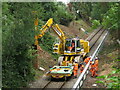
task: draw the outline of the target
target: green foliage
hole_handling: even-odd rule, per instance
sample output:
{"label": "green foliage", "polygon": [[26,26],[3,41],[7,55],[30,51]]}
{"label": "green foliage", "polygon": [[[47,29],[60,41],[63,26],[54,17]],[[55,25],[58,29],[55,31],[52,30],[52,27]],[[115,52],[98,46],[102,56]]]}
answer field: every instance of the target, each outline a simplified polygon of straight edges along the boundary
{"label": "green foliage", "polygon": [[107,75],[103,75],[96,78],[100,79],[103,78],[104,79],[108,77]]}
{"label": "green foliage", "polygon": [[120,4],[119,6],[119,3],[115,2],[104,2],[98,3],[100,2],[95,3],[95,2],[90,3],[78,2],[80,3],[73,2],[72,4],[75,9],[74,9],[75,11],[73,12],[77,12],[79,9],[79,13],[77,13],[80,17],[80,18],[84,19],[89,22],[93,22],[90,20],[99,20],[99,22],[106,28],[113,29],[117,30],[115,29],[119,29],[118,28],[119,19],[118,21],[119,14],[118,14],[120,9],[119,8]]}
{"label": "green foliage", "polygon": [[102,21],[103,16],[101,15],[105,14],[109,7],[108,8],[108,3],[103,3],[105,2],[100,3],[96,2],[98,3],[92,3],[91,17],[93,21],[94,19]]}
{"label": "green foliage", "polygon": [[[115,69],[115,70],[110,73],[111,74],[99,76],[96,78],[100,79],[104,79],[106,81],[96,81],[96,83],[103,83],[106,87],[107,85],[107,88],[117,89],[120,88],[120,77],[118,77],[118,76],[120,73],[120,69]],[[105,83],[108,81],[111,81],[109,83]],[[117,74],[117,76],[115,76],[113,75]]]}
{"label": "green foliage", "polygon": [[104,84],[104,82],[102,81],[96,81],[96,83],[100,83]]}
{"label": "green foliage", "polygon": [[[3,10],[2,29],[3,39],[2,46],[3,50],[2,57],[3,61],[2,65],[2,69],[3,87],[22,87],[27,85],[27,81],[28,82],[34,79],[34,72],[32,62],[33,58],[31,54],[32,54],[30,50],[31,50],[31,45],[32,45],[34,41],[33,24],[30,22],[33,22],[31,13],[31,9],[29,7],[29,3],[3,3]],[[26,7],[21,7],[24,6]]]}
{"label": "green foliage", "polygon": [[100,26],[100,21],[98,20],[92,20],[92,28],[95,29],[99,26]]}
{"label": "green foliage", "polygon": [[114,29],[118,29],[118,21],[119,23],[118,16],[118,9],[119,5],[120,4],[116,3],[111,5],[109,10],[104,14],[102,25],[104,25],[105,28]]}
{"label": "green foliage", "polygon": [[53,16],[54,18],[55,23],[56,23],[68,26],[70,24],[68,23],[72,21],[74,16],[72,15],[74,14],[72,14],[65,9],[67,9],[65,5],[60,3],[55,4],[57,5],[57,9],[56,7],[57,10],[55,11]]}
{"label": "green foliage", "polygon": [[41,47],[41,48],[50,53],[53,57],[54,58],[58,58],[58,55],[54,54],[53,55],[53,50],[52,46],[53,48],[53,44],[55,41],[55,37],[51,36],[49,32],[47,32],[43,37],[39,39],[39,42],[41,43],[39,43]]}
{"label": "green foliage", "polygon": [[65,4],[61,3],[57,3],[51,2],[47,3],[43,2],[41,6],[42,8],[43,6],[43,11],[39,12],[41,11],[39,11],[38,15],[42,15],[42,18],[39,19],[43,19],[41,20],[46,21],[50,18],[53,18],[55,23],[62,24],[67,26],[68,25],[71,20],[72,22],[73,16],[73,15],[66,10],[66,8]]}
{"label": "green foliage", "polygon": [[[108,88],[115,89],[119,89],[120,87],[120,76],[119,78],[120,73],[120,69],[118,67],[112,68],[114,69],[113,72],[112,70],[110,74],[106,75],[99,76],[96,78],[101,79],[100,81],[96,81],[96,83],[102,83]],[[118,59],[114,60],[117,61],[118,61]]]}
{"label": "green foliage", "polygon": [[[36,57],[37,56],[35,53],[36,51],[31,47],[34,43],[34,36],[36,32],[34,32],[34,18],[38,16],[40,24],[39,29],[43,24],[43,23],[47,21],[50,18],[55,18],[55,22],[59,22],[63,15],[67,22],[65,24],[69,23],[68,21],[70,21],[72,19],[71,14],[66,11],[66,9],[59,10],[60,8],[59,4],[57,4],[53,2],[48,3],[44,2],[42,3],[38,2],[34,3],[20,3],[10,2],[8,3],[3,3],[2,6],[2,49],[2,61],[3,59],[2,68],[2,75],[3,83],[2,81],[3,87],[23,87],[27,86],[28,82],[32,80],[34,80],[35,72],[34,68],[33,67],[33,61]],[[44,37],[40,39],[40,46],[41,44],[43,48],[50,53],[52,53],[52,46],[54,41],[54,37],[50,36],[50,34],[46,33]],[[33,15],[33,11],[37,11],[37,13]],[[62,13],[60,16],[58,15],[61,13]],[[53,56],[56,57],[57,57],[57,55]],[[61,8],[65,8],[65,5],[64,7]]]}
{"label": "green foliage", "polygon": [[[77,16],[78,15],[80,19],[81,18],[85,20],[88,21],[91,13],[91,9],[92,9],[91,3],[83,2],[81,3],[77,2],[73,2],[71,3],[74,8],[75,9],[73,9],[76,15]],[[77,12],[78,11],[80,12]],[[77,18],[78,18],[78,17],[77,17]]]}

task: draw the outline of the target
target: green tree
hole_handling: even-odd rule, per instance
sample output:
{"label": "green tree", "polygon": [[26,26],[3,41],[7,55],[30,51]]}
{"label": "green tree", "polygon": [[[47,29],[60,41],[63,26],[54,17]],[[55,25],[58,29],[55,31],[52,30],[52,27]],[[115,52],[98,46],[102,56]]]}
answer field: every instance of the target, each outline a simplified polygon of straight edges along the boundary
{"label": "green tree", "polygon": [[32,23],[30,22],[33,22],[32,17],[33,19],[31,11],[29,4],[31,3],[3,3],[3,24],[2,28],[3,40],[2,44],[3,52],[2,57],[3,61],[2,68],[3,76],[2,74],[3,82],[3,87],[15,87],[26,86],[28,81],[33,80],[34,78],[34,74],[32,64],[32,60],[33,58],[28,55],[30,47],[33,44],[34,40],[34,36],[33,29],[34,27]]}
{"label": "green tree", "polygon": [[[33,50],[32,46],[34,43],[34,36],[36,32],[34,32],[34,18],[37,17],[39,18],[40,23],[39,28],[50,18],[55,18],[55,22],[61,23],[62,22],[61,19],[62,17],[66,19],[67,22],[62,24],[68,24],[71,19],[72,21],[72,17],[70,13],[66,11],[66,7],[61,4],[60,5],[54,2],[48,3],[47,2],[25,3],[10,2],[8,3],[3,3],[2,6],[2,37],[3,35],[2,42],[2,47],[3,51],[2,56],[3,63],[2,64],[2,71],[3,87],[22,87],[27,86],[28,82],[32,80],[34,80],[34,74],[35,76],[33,65],[33,61],[36,55],[33,55],[34,52],[35,54],[35,50]],[[52,46],[54,39],[48,32],[41,40],[42,47],[47,50],[52,54]],[[47,40],[44,42],[42,42],[43,39]],[[37,12],[35,13],[33,15],[33,12]],[[58,15],[61,14],[60,16]]]}
{"label": "green tree", "polygon": [[118,12],[119,8],[119,3],[112,3],[114,4],[110,4],[110,8],[103,16],[103,20],[102,25],[106,27],[104,28],[114,29],[118,29],[118,22],[119,22],[118,18],[118,14],[119,10]]}

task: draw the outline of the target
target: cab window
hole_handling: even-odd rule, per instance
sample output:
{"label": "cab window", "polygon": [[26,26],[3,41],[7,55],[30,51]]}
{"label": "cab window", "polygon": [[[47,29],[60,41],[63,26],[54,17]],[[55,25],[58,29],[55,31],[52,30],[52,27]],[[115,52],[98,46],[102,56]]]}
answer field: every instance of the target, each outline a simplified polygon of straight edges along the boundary
{"label": "cab window", "polygon": [[77,46],[75,47],[80,47],[80,42],[81,41],[77,40]]}

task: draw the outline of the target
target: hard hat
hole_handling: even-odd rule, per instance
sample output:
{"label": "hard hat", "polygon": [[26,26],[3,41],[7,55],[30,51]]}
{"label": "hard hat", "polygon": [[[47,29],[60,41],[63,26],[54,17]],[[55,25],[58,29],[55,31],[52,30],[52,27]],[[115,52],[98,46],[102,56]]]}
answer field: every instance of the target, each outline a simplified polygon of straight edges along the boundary
{"label": "hard hat", "polygon": [[88,56],[91,58],[93,56]]}
{"label": "hard hat", "polygon": [[95,57],[95,59],[98,59],[98,57]]}
{"label": "hard hat", "polygon": [[94,61],[90,61],[90,64],[94,64]]}
{"label": "hard hat", "polygon": [[92,61],[90,61],[90,64],[92,64]]}
{"label": "hard hat", "polygon": [[77,63],[77,60],[74,61]]}
{"label": "hard hat", "polygon": [[94,64],[94,61],[92,61],[92,64]]}
{"label": "hard hat", "polygon": [[84,65],[81,66],[84,67]]}

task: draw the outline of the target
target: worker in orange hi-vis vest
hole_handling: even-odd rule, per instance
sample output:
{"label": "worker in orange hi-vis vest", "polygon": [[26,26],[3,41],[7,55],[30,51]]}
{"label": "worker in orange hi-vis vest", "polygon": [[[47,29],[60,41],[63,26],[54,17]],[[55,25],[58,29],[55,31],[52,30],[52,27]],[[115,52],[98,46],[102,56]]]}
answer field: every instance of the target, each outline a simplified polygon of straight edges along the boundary
{"label": "worker in orange hi-vis vest", "polygon": [[90,68],[91,76],[94,77],[99,75],[96,73],[96,67],[93,61],[91,64],[90,62],[91,66],[90,64],[91,67]]}
{"label": "worker in orange hi-vis vest", "polygon": [[96,56],[95,61],[95,68],[97,72],[98,70],[98,58]]}
{"label": "worker in orange hi-vis vest", "polygon": [[84,69],[84,65],[82,63],[80,66],[80,73],[82,73]]}
{"label": "worker in orange hi-vis vest", "polygon": [[77,78],[78,70],[78,64],[76,59],[74,63],[73,62],[74,68],[74,78]]}
{"label": "worker in orange hi-vis vest", "polygon": [[87,64],[91,58],[91,56],[90,56],[88,57],[83,61]]}

